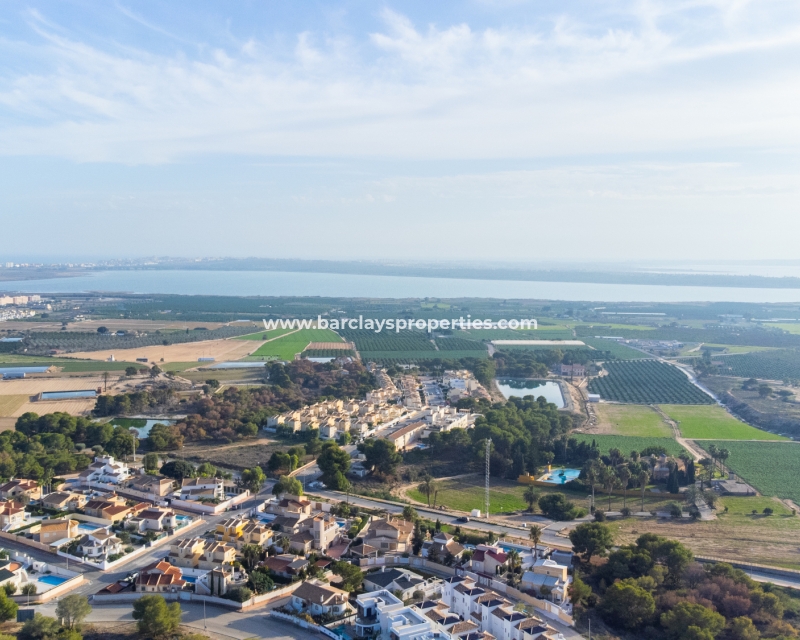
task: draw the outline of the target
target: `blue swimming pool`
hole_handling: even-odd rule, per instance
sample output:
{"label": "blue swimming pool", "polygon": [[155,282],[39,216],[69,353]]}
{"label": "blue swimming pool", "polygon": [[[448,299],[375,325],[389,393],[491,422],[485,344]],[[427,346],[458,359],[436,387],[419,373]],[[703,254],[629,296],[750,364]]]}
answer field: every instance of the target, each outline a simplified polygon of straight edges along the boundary
{"label": "blue swimming pool", "polygon": [[57,586],[67,581],[68,578],[51,575],[44,575],[39,577],[38,577],[37,581],[45,584],[53,586]]}
{"label": "blue swimming pool", "polygon": [[93,532],[102,527],[96,524],[86,523],[81,523],[77,526],[79,531],[88,532]]}
{"label": "blue swimming pool", "polygon": [[192,576],[183,575],[182,578],[184,580],[188,583],[193,584],[196,582],[197,578],[198,577]]}
{"label": "blue swimming pool", "polygon": [[573,469],[565,468],[563,469],[553,469],[538,479],[539,481],[557,485],[566,483],[576,479],[580,476],[581,470],[579,469]]}
{"label": "blue swimming pool", "polygon": [[97,396],[96,390],[78,390],[74,391],[44,392],[41,394],[42,400],[57,400],[62,399],[85,398],[92,398]]}

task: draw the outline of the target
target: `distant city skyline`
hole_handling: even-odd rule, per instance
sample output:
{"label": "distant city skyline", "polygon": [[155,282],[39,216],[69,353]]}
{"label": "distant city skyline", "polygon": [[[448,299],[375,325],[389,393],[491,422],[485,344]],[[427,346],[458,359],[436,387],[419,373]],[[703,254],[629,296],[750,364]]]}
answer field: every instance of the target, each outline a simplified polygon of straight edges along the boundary
{"label": "distant city skyline", "polygon": [[203,2],[143,3],[8,2],[0,31],[0,48],[5,62],[0,81],[0,220],[7,259],[52,261],[154,255],[541,263],[767,260],[795,258],[800,228],[798,175],[800,4],[781,0],[575,3],[475,0],[449,3],[247,3],[234,5]]}

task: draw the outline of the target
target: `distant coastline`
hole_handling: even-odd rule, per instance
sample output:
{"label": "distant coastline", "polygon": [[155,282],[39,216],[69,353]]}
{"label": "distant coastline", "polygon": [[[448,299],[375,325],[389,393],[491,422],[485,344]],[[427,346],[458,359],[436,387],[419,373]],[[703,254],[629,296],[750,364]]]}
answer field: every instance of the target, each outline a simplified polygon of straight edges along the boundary
{"label": "distant coastline", "polygon": [[384,276],[464,280],[475,280],[626,285],[768,289],[800,289],[800,277],[779,277],[756,275],[672,273],[590,269],[557,269],[439,265],[394,264],[382,262],[269,259],[207,259],[196,261],[174,259],[156,263],[124,265],[99,265],[95,267],[29,268],[0,269],[0,282],[39,280],[86,275],[95,272],[124,271],[239,271]]}

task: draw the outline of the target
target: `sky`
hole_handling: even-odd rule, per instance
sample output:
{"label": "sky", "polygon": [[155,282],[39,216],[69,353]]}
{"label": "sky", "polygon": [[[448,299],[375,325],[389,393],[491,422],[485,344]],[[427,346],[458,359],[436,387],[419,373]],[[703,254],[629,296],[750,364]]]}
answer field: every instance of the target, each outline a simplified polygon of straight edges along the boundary
{"label": "sky", "polygon": [[800,5],[794,0],[473,0],[445,2],[306,1],[30,2],[5,1],[0,26],[0,258],[58,260],[160,255],[348,259],[519,261],[755,260],[796,258],[800,227]]}

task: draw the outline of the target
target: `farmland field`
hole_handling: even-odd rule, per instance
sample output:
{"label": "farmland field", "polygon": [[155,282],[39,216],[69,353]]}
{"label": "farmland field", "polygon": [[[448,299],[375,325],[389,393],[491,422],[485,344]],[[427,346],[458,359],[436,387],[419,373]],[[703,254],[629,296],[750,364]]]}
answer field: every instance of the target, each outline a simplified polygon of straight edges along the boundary
{"label": "farmland field", "polygon": [[800,457],[800,445],[789,442],[752,442],[716,440],[718,441],[699,441],[698,445],[705,448],[712,444],[731,452],[726,465],[765,495],[773,495],[796,502],[800,501],[800,475],[797,470]]}
{"label": "farmland field", "polygon": [[775,380],[781,380],[800,379],[800,350],[790,349],[783,349],[744,354],[725,356],[718,358],[721,363],[718,374],[723,375],[747,378],[757,378]]}
{"label": "farmland field", "polygon": [[486,350],[486,345],[478,341],[452,337],[446,338],[436,338],[436,344],[440,351],[481,351]]}
{"label": "farmland field", "polygon": [[331,357],[335,358],[342,357],[351,357],[355,356],[355,352],[353,350],[341,349],[308,349],[302,352],[302,356],[307,358],[322,357]]}
{"label": "farmland field", "polygon": [[726,412],[722,407],[715,405],[704,406],[672,405],[661,405],[661,409],[672,419],[676,421],[683,436],[690,439],[719,439],[742,440],[786,440],[785,437],[758,429],[738,420]]}
{"label": "farmland field", "polygon": [[[409,352],[436,351],[428,333],[420,331],[404,331],[399,333],[385,332],[378,333],[370,330],[348,330],[340,330],[341,335],[347,340],[355,343],[359,352]],[[480,344],[478,348],[483,348]]]}
{"label": "farmland field", "polygon": [[610,361],[603,364],[609,375],[592,379],[589,385],[589,392],[600,394],[604,400],[635,404],[713,404],[713,399],[690,382],[686,375],[675,367],[655,360],[635,360],[631,361]]}
{"label": "farmland field", "polygon": [[572,330],[563,326],[541,326],[537,329],[514,330],[512,329],[481,329],[459,330],[454,332],[454,336],[464,338],[482,341],[499,340],[553,340],[572,339],[574,338]]}
{"label": "farmland field", "polygon": [[0,398],[0,417],[10,417],[24,404],[30,399],[27,395],[2,395]]}
{"label": "farmland field", "polygon": [[647,354],[619,343],[613,340],[607,340],[595,338],[582,338],[585,344],[602,352],[609,352],[615,359],[622,360],[646,359],[652,357]]}
{"label": "farmland field", "polygon": [[407,363],[422,360],[440,359],[445,360],[451,359],[455,360],[463,358],[488,358],[488,352],[484,350],[480,351],[433,351],[361,351],[359,352],[363,361],[374,361],[379,362],[385,365]]}
{"label": "farmland field", "polygon": [[295,354],[303,351],[310,342],[342,342],[341,338],[333,331],[326,329],[302,329],[264,344],[251,354],[251,358],[276,358],[284,360],[293,360]]}
{"label": "farmland field", "polygon": [[255,333],[248,334],[236,337],[237,340],[265,341],[279,337],[294,330],[293,329],[283,328],[275,328],[277,329],[259,331]]}
{"label": "farmland field", "polygon": [[672,429],[654,409],[648,406],[632,405],[598,404],[596,408],[601,433],[612,435],[665,438],[671,438],[673,434]]}
{"label": "farmland field", "polygon": [[602,454],[606,454],[611,448],[616,448],[626,454],[634,450],[640,452],[646,448],[655,446],[664,447],[669,454],[675,456],[679,455],[686,451],[678,442],[671,438],[661,437],[644,437],[628,436],[581,434],[574,433],[569,437],[574,437],[579,441],[590,442],[595,441],[599,448]]}

